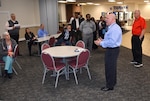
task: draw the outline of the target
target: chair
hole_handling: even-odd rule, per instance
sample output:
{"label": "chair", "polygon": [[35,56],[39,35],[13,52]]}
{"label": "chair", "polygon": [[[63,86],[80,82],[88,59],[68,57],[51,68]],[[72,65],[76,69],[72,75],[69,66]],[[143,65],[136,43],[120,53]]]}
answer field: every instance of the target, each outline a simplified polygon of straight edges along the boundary
{"label": "chair", "polygon": [[17,60],[16,60],[18,55],[19,49],[18,45],[16,45],[14,49],[14,61],[20,69],[22,69],[20,65]]}
{"label": "chair", "polygon": [[[16,45],[14,49],[14,58],[13,56],[14,60],[14,61],[20,69],[22,69],[20,65],[16,59],[19,51],[18,45]],[[2,60],[0,60],[0,66],[5,65],[5,62]],[[12,65],[12,68],[16,75],[18,75],[18,74],[14,67]],[[0,71],[1,73],[1,69]]]}
{"label": "chair", "polygon": [[77,85],[78,83],[78,82],[76,74],[76,70],[84,67],[86,68],[88,73],[89,79],[91,79],[91,76],[89,71],[88,64],[90,54],[89,50],[85,49],[87,50],[81,52],[77,57],[76,60],[72,61],[69,62],[69,68],[70,66],[73,70],[74,75],[76,83]]}
{"label": "chair", "polygon": [[[85,48],[85,44],[84,41],[80,40],[78,42],[77,40],[76,46],[83,48]],[[80,73],[82,73],[82,68],[80,68]]]}
{"label": "chair", "polygon": [[[46,43],[43,43],[41,47],[41,51],[42,50],[49,48],[50,48],[50,45]],[[62,59],[56,58],[53,59],[56,61],[62,61]],[[54,72],[53,70],[53,75],[51,76],[56,76],[55,70]]]}
{"label": "chair", "polygon": [[48,44],[51,46],[49,47],[53,47],[55,43],[55,37],[50,37],[49,42],[48,40]]}
{"label": "chair", "polygon": [[51,55],[44,53],[41,54],[41,59],[43,63],[44,67],[44,72],[42,82],[42,84],[44,84],[46,73],[49,71],[55,71],[56,73],[56,78],[55,85],[55,89],[57,87],[58,79],[61,74],[61,72],[64,72],[61,70],[65,70],[65,64],[64,64],[60,62],[55,62],[53,57]]}
{"label": "chair", "polygon": [[85,43],[81,40],[79,40],[76,44],[76,46],[83,48],[85,48]]}
{"label": "chair", "polygon": [[43,43],[41,47],[41,51],[45,49],[50,48],[50,45],[46,43]]}
{"label": "chair", "polygon": [[5,62],[2,60],[0,60],[0,76],[2,76],[2,68],[1,67],[5,65]]}

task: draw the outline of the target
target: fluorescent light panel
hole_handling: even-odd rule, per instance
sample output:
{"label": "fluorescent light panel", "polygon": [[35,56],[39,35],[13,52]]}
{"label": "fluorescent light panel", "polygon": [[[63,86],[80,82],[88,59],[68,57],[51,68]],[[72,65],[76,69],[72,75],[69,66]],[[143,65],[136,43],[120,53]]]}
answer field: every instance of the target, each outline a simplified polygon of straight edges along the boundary
{"label": "fluorescent light panel", "polygon": [[99,5],[101,5],[97,3],[93,4],[97,6]]}
{"label": "fluorescent light panel", "polygon": [[117,4],[123,4],[123,2],[117,2]]}
{"label": "fluorescent light panel", "polygon": [[108,0],[108,2],[115,2],[115,0]]}
{"label": "fluorescent light panel", "polygon": [[76,2],[76,0],[65,0],[68,2]]}
{"label": "fluorescent light panel", "polygon": [[59,3],[67,3],[67,1],[65,0],[58,0]]}
{"label": "fluorescent light panel", "polygon": [[78,3],[81,5],[86,5],[86,3]]}
{"label": "fluorescent light panel", "polygon": [[150,1],[148,0],[144,0],[145,3],[146,1],[146,3]]}
{"label": "fluorescent light panel", "polygon": [[90,5],[95,4],[91,2],[88,2],[86,3]]}

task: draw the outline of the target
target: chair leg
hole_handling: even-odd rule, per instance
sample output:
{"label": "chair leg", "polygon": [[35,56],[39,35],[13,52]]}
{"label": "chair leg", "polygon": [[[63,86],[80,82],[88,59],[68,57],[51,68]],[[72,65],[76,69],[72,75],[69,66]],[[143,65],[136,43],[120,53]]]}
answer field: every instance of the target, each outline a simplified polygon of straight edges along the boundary
{"label": "chair leg", "polygon": [[67,75],[67,69],[66,68],[64,69],[66,80],[68,80],[68,75],[67,77],[68,73]]}
{"label": "chair leg", "polygon": [[78,82],[76,74],[76,69],[73,69],[75,79],[76,83],[77,85],[78,83]]}
{"label": "chair leg", "polygon": [[45,68],[44,73],[42,81],[42,84],[44,84],[45,78],[47,72]]}
{"label": "chair leg", "polygon": [[2,69],[0,65],[0,76],[2,76]]}
{"label": "chair leg", "polygon": [[86,66],[86,67],[88,74],[90,81],[91,79],[91,77],[88,66]]}
{"label": "chair leg", "polygon": [[18,74],[14,67],[12,67],[12,68],[16,75],[18,75]]}
{"label": "chair leg", "polygon": [[57,72],[57,75],[55,83],[55,88],[57,88],[58,80],[59,76],[59,72]]}
{"label": "chair leg", "polygon": [[17,61],[16,59],[15,61],[16,63],[20,69],[22,69],[20,65]]}
{"label": "chair leg", "polygon": [[82,68],[80,68],[80,75],[82,72]]}
{"label": "chair leg", "polygon": [[53,73],[51,76],[54,77],[56,76],[56,72],[54,70]]}

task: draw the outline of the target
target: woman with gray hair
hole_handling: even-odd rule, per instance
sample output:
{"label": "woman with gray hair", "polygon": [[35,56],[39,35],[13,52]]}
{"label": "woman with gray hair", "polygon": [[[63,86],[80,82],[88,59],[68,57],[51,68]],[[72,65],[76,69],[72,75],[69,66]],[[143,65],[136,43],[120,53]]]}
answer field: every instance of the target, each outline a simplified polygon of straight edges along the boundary
{"label": "woman with gray hair", "polygon": [[11,79],[12,77],[12,66],[14,53],[14,49],[17,44],[15,40],[10,38],[10,36],[8,32],[5,32],[3,35],[3,37],[0,41],[0,60],[3,60],[5,63],[5,69],[4,67],[5,72],[4,77],[7,77]]}

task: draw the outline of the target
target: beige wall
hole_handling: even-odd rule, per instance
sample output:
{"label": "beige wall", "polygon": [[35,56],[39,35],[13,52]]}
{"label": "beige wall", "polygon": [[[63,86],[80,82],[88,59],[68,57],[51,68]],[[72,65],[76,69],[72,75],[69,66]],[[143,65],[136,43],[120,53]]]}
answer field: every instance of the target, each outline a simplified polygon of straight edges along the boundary
{"label": "beige wall", "polygon": [[[37,36],[37,32],[39,28],[39,26],[34,26],[30,27],[27,28],[29,28],[31,32],[33,32],[35,36]],[[21,28],[20,31],[20,41],[25,40],[25,28]]]}
{"label": "beige wall", "polygon": [[150,19],[150,14],[149,9],[150,11],[150,5],[139,5],[139,8],[141,12],[141,16],[142,16],[146,19]]}
{"label": "beige wall", "polygon": [[147,19],[146,22],[146,26],[147,24],[146,29],[146,33],[150,33],[150,19]]}

